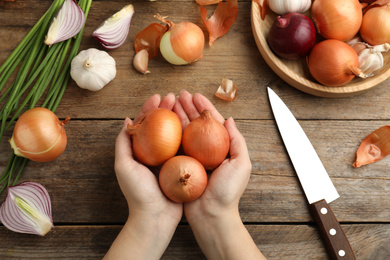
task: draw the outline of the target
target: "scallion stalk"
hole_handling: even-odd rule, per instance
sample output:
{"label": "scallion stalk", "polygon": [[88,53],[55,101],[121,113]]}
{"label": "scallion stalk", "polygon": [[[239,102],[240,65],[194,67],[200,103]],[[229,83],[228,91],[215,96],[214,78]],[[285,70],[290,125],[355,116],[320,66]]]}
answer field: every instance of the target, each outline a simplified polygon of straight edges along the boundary
{"label": "scallion stalk", "polygon": [[[0,67],[0,91],[9,83],[8,87],[0,98],[0,103],[4,102],[0,110],[0,141],[7,130],[14,122],[23,110],[35,107],[43,95],[47,93],[42,105],[54,112],[58,106],[68,84],[70,76],[70,65],[73,58],[77,55],[81,41],[84,28],[74,37],[63,42],[56,43],[49,47],[44,43],[44,39],[52,20],[65,0],[54,0],[52,4],[46,12],[39,20]],[[19,157],[12,153],[8,163],[3,173],[0,178],[0,195],[6,187],[16,184],[28,160],[25,158]],[[93,0],[80,0],[78,3],[87,17]],[[7,82],[13,73],[17,73],[15,79],[12,83]],[[12,180],[14,173],[17,173]]]}

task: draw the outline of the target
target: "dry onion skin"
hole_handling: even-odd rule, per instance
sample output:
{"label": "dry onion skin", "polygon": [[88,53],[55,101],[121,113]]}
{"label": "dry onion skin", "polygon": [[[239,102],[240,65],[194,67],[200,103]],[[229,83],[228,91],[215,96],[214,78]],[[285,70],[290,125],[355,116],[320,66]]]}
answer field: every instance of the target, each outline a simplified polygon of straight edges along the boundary
{"label": "dry onion skin", "polygon": [[362,23],[362,19],[363,17],[361,3],[357,0],[315,0],[312,5],[311,12],[312,18],[319,34],[328,39],[336,39],[342,41],[347,41],[354,37],[358,32]]}
{"label": "dry onion skin", "polygon": [[233,101],[236,99],[237,95],[237,85],[231,80],[223,78],[221,84],[215,93],[215,96],[226,101]]}
{"label": "dry onion skin", "polygon": [[371,4],[366,8],[364,10],[363,21],[360,30],[360,34],[363,40],[368,43],[372,45],[378,45],[388,43],[390,43],[390,0],[380,0]]}
{"label": "dry onion skin", "polygon": [[229,135],[224,125],[212,117],[208,110],[204,110],[199,117],[192,121],[190,123],[186,128],[183,134],[182,146],[185,154],[196,159],[208,170],[212,170],[218,167],[225,159],[229,151],[230,146]]}
{"label": "dry onion skin", "polygon": [[390,154],[390,126],[386,125],[377,129],[366,137],[361,143],[358,149],[356,154],[357,156],[356,160],[353,164],[354,167],[360,167],[360,166],[376,162],[382,159]]}
{"label": "dry onion skin", "polygon": [[47,162],[52,161],[59,157],[65,150],[67,143],[67,137],[64,126],[71,118],[69,116],[62,123],[53,112],[48,109],[41,107],[37,107],[26,111],[20,117],[16,123],[14,129],[13,134],[9,142],[14,150],[15,155],[28,158],[28,159],[39,162]]}
{"label": "dry onion skin", "polygon": [[157,56],[161,39],[164,34],[167,30],[168,28],[165,26],[161,25],[157,23],[152,23],[137,34],[134,41],[134,48],[136,53],[144,49],[146,49],[149,54],[148,58],[151,59]]}
{"label": "dry onion skin", "polygon": [[159,174],[159,184],[164,194],[172,201],[180,203],[187,203],[195,200],[201,196],[206,188],[207,184],[207,174],[202,164],[195,159],[189,156],[179,155],[170,159],[164,163]]}
{"label": "dry onion skin", "polygon": [[132,138],[132,147],[135,157],[142,163],[149,166],[157,166],[162,164],[169,159],[176,155],[181,143],[182,137],[182,125],[177,115],[170,110],[162,108],[158,108],[145,114],[141,121],[133,125],[129,124],[127,125],[127,129]]}
{"label": "dry onion skin", "polygon": [[236,20],[238,13],[238,0],[227,0],[226,3],[222,2],[222,1],[218,3],[218,5],[213,14],[208,20],[207,17],[207,9],[201,4],[200,11],[201,17],[204,25],[209,33],[209,46],[212,46],[216,39],[226,34],[229,30]]}

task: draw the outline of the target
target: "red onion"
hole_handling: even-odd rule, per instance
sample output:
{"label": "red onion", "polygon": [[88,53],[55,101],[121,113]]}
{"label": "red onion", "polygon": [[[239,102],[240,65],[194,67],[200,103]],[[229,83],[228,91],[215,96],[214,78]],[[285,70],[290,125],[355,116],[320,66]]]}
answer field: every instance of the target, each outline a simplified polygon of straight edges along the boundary
{"label": "red onion", "polygon": [[92,36],[96,38],[100,42],[102,46],[108,49],[114,49],[120,47],[125,41],[129,32],[130,25],[132,17],[134,13],[134,5],[130,4],[124,7],[119,11],[107,19],[93,32]]}
{"label": "red onion", "polygon": [[306,56],[314,46],[316,38],[316,31],[313,22],[305,15],[298,13],[289,13],[282,16],[278,16],[270,29],[268,37],[268,42],[271,49],[280,57],[288,59],[298,59]]}
{"label": "red onion", "polygon": [[43,236],[52,229],[53,225],[50,196],[45,188],[41,184],[34,182],[24,182],[19,185],[8,187],[8,192],[5,200],[0,207],[0,220],[4,226],[12,231],[20,233],[36,234],[37,235]]}
{"label": "red onion", "polygon": [[77,3],[73,0],[65,0],[52,22],[49,29],[45,39],[45,44],[50,46],[56,43],[67,40],[79,33],[84,26],[85,22],[85,15],[83,11]]}

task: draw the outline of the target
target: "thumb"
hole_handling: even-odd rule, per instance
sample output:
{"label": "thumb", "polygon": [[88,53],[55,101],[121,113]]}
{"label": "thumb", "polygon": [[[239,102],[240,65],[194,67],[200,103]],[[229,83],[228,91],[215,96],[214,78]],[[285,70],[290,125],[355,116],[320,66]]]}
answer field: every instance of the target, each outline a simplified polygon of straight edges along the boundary
{"label": "thumb", "polygon": [[249,155],[245,139],[241,133],[239,131],[232,117],[229,117],[225,122],[225,127],[227,130],[229,135],[230,143],[230,155],[232,159],[239,159],[249,158]]}
{"label": "thumb", "polygon": [[116,139],[115,146],[115,162],[119,162],[129,160],[127,159],[132,158],[131,139],[130,135],[127,130],[127,125],[129,124],[133,124],[131,120],[132,119],[126,118],[124,122],[121,130]]}

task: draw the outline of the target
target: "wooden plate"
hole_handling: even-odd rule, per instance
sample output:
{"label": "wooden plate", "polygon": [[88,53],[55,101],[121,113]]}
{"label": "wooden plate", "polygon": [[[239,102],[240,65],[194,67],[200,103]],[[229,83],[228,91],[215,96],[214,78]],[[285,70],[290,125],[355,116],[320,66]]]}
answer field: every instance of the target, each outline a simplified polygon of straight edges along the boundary
{"label": "wooden plate", "polygon": [[363,79],[361,78],[355,78],[347,84],[339,87],[329,87],[319,84],[315,80],[310,74],[305,59],[297,60],[293,61],[277,57],[271,50],[268,45],[267,40],[268,33],[271,26],[276,18],[276,14],[268,10],[265,20],[262,20],[260,16],[260,8],[258,4],[252,1],[251,16],[252,29],[257,46],[264,59],[274,72],[286,82],[292,86],[304,92],[321,97],[343,97],[355,95],[361,93],[370,89],[386,80],[390,75],[390,52],[383,53],[384,59],[384,66],[381,70],[377,71],[373,77]]}

